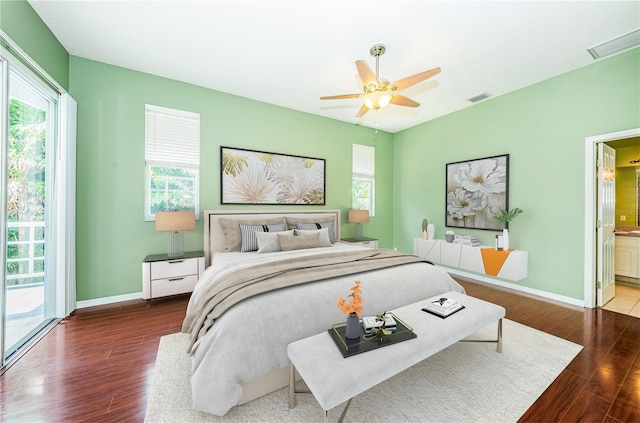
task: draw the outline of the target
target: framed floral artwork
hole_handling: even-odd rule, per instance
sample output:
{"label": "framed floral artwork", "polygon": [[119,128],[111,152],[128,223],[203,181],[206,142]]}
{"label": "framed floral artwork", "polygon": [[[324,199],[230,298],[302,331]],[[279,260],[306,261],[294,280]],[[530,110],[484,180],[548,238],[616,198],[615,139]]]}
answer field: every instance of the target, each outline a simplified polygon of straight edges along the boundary
{"label": "framed floral artwork", "polygon": [[322,159],[226,147],[221,147],[221,204],[246,204],[281,205],[285,204],[314,205],[325,205],[325,189],[326,185],[325,174],[326,161]]}
{"label": "framed floral artwork", "polygon": [[474,229],[493,230],[501,230],[505,228],[505,224],[498,222],[494,216],[500,213],[501,209],[508,210],[508,190],[509,154],[489,157],[446,164],[446,226]]}

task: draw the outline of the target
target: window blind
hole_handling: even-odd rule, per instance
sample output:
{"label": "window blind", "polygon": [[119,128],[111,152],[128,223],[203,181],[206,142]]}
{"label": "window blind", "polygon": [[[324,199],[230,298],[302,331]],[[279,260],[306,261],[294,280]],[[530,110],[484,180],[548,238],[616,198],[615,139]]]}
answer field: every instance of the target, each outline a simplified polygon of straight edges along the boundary
{"label": "window blind", "polygon": [[353,144],[353,149],[352,151],[353,157],[352,161],[353,165],[353,177],[358,178],[373,179],[375,176],[375,147],[356,144]]}
{"label": "window blind", "polygon": [[200,114],[150,105],[145,105],[145,160],[146,164],[185,167],[199,167],[200,133]]}

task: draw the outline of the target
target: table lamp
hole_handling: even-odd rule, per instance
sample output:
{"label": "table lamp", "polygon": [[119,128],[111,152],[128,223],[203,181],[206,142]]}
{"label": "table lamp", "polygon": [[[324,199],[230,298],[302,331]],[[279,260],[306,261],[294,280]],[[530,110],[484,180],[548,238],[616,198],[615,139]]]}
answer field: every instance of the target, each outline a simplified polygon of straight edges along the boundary
{"label": "table lamp", "polygon": [[354,236],[354,240],[361,241],[363,237],[362,230],[362,223],[366,223],[369,222],[369,210],[350,210],[348,214],[348,223],[354,223],[356,224]]}
{"label": "table lamp", "polygon": [[184,234],[178,231],[191,230],[195,228],[195,211],[159,211],[155,213],[155,231],[169,231],[168,257],[180,257],[184,256]]}

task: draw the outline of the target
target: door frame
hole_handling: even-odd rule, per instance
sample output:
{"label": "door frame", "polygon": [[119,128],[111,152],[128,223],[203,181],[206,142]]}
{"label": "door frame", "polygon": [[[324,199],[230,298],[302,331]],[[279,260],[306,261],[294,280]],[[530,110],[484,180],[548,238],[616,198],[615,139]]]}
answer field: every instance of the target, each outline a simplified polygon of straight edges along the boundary
{"label": "door frame", "polygon": [[640,128],[639,128],[587,137],[585,139],[585,215],[584,223],[585,227],[584,238],[584,306],[588,308],[594,308],[596,305],[596,249],[597,251],[595,226],[597,205],[596,202],[596,177],[597,173],[596,160],[596,144],[603,142],[619,140],[636,137],[640,137]]}

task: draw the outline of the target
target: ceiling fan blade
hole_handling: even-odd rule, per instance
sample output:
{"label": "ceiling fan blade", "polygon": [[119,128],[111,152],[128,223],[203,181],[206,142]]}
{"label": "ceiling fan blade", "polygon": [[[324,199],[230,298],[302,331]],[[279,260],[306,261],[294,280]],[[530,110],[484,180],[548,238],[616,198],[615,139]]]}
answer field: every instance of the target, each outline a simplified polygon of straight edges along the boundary
{"label": "ceiling fan blade", "polygon": [[342,95],[326,96],[320,97],[320,100],[339,99],[344,99],[357,98],[361,96],[361,94],[346,94]]}
{"label": "ceiling fan blade", "polygon": [[356,60],[356,64],[360,78],[362,82],[365,87],[370,84],[374,84],[378,85],[378,80],[375,74],[366,62],[362,60]]}
{"label": "ceiling fan blade", "polygon": [[356,115],[356,117],[361,117],[369,110],[367,106],[363,104]]}
{"label": "ceiling fan blade", "polygon": [[399,91],[407,88],[425,80],[436,75],[442,71],[439,67],[433,69],[410,76],[399,80],[393,83],[394,86],[396,86],[396,90]]}
{"label": "ceiling fan blade", "polygon": [[420,104],[406,97],[396,94],[394,94],[392,100],[389,102],[392,104],[408,107],[418,107]]}

